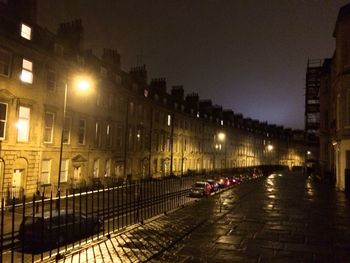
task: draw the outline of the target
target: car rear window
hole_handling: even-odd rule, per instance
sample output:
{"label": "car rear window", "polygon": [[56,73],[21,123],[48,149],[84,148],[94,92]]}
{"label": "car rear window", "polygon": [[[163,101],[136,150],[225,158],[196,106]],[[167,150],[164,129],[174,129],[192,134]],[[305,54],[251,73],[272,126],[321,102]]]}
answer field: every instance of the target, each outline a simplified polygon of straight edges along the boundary
{"label": "car rear window", "polygon": [[195,183],[194,187],[204,187],[205,185],[205,183]]}
{"label": "car rear window", "polygon": [[25,217],[24,224],[26,226],[28,226],[42,222],[41,218],[36,217],[32,218],[34,217]]}

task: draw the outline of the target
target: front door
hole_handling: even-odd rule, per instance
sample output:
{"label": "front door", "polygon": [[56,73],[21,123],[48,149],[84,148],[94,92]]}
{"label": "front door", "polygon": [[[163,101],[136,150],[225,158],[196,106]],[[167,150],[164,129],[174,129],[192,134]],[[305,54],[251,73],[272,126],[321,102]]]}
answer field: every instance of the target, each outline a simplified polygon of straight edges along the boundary
{"label": "front door", "polygon": [[23,170],[21,169],[15,169],[13,173],[12,181],[11,198],[16,197],[14,198],[19,198],[22,190],[22,178]]}

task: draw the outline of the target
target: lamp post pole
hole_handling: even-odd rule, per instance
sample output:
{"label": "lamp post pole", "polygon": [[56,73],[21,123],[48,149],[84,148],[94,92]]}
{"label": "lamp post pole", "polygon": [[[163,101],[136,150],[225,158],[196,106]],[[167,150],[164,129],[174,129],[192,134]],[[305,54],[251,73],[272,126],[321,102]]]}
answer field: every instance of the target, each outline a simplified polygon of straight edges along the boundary
{"label": "lamp post pole", "polygon": [[57,190],[57,194],[58,200],[56,209],[59,210],[60,202],[60,195],[61,191],[60,187],[61,179],[61,166],[62,162],[63,144],[64,130],[66,114],[67,97],[68,89],[68,85],[67,81],[65,82],[64,97],[63,116],[62,121],[61,136],[60,145],[59,164],[58,173]]}

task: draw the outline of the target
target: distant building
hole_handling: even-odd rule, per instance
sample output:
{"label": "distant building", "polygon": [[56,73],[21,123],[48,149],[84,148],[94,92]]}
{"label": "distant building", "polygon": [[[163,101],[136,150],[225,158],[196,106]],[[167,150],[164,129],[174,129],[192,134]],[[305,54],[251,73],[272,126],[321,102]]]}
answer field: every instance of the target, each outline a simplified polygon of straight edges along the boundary
{"label": "distant building", "polygon": [[[185,95],[183,86],[174,86],[168,94],[166,79],[154,79],[148,82],[146,66],[133,67],[129,72],[121,70],[120,55],[117,50],[105,49],[100,59],[90,51],[82,50],[84,30],[81,20],[61,24],[56,34],[48,31],[35,23],[35,1],[14,0],[0,3],[0,194],[4,197],[20,197],[24,194],[30,196],[38,190],[46,193],[57,190],[59,183],[62,191],[83,186],[100,185],[108,186],[123,181],[174,175],[181,176],[190,173],[206,173],[219,169],[266,164],[279,164],[291,167],[303,165],[305,148],[302,138],[298,137],[299,132],[244,117],[229,110],[223,110],[221,106],[213,105],[210,100],[200,100],[198,94]],[[86,94],[75,90],[75,75],[90,75],[94,83],[93,88]],[[16,11],[16,16],[7,11],[23,3],[30,4],[30,8]],[[65,119],[64,112],[65,90],[67,90]]]}
{"label": "distant building", "polygon": [[350,4],[342,7],[339,12],[335,27],[333,36],[336,41],[335,51],[332,58],[323,61],[320,94],[320,162],[322,169],[322,175],[331,180],[335,180],[337,188],[344,190],[346,181],[345,179],[346,169],[350,169],[350,40]]}

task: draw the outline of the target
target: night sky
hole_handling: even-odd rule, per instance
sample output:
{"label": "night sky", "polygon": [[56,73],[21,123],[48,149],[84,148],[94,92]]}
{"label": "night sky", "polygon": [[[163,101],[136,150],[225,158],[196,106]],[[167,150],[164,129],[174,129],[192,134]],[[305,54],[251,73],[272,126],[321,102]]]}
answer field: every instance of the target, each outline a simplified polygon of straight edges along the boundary
{"label": "night sky", "polygon": [[85,48],[89,48],[99,55],[104,47],[118,49],[122,57],[122,68],[127,71],[133,66],[146,64],[150,78],[166,77],[169,91],[172,85],[183,85],[186,93],[197,92],[201,99],[212,99],[213,103],[255,119],[292,128],[303,128],[304,120],[304,99],[305,75],[307,59],[321,59],[332,56],[334,49],[334,40],[332,35],[339,8],[349,2],[344,0],[183,0],[129,0],[125,1],[111,0],[39,0],[39,23],[55,32],[59,23],[81,18],[85,28]]}

